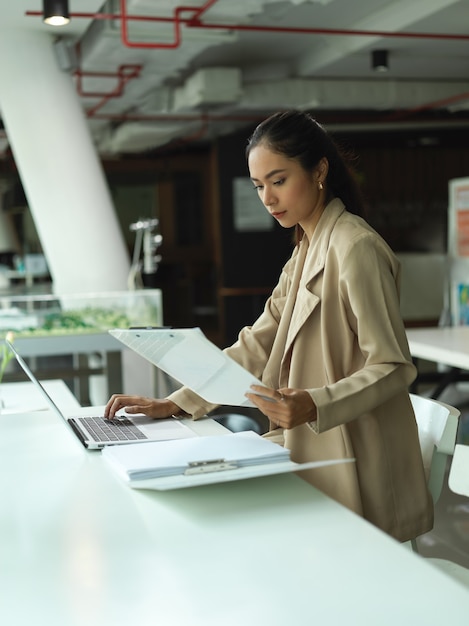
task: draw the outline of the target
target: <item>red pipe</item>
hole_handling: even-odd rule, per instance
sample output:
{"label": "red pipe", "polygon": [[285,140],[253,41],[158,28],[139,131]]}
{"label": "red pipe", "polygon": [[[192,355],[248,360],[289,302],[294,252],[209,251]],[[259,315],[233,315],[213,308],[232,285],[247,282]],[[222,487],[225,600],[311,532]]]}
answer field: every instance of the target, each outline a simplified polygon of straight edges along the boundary
{"label": "red pipe", "polygon": [[121,65],[119,68],[118,78],[119,76],[119,82],[117,86],[113,91],[106,94],[103,97],[95,106],[87,111],[87,116],[91,117],[111,99],[121,96],[127,83],[134,78],[138,77],[140,73],[140,66]]}
{"label": "red pipe", "polygon": [[469,40],[469,35],[459,34],[424,33],[408,32],[395,32],[375,30],[360,30],[316,28],[296,27],[281,27],[254,25],[241,25],[197,23],[187,23],[187,26],[195,28],[220,29],[244,31],[284,33],[297,34],[315,34],[338,35],[346,36],[350,35],[359,36],[374,36],[383,37],[437,39]]}
{"label": "red pipe", "polygon": [[154,47],[170,49],[179,47],[181,43],[180,14],[177,8],[174,23],[174,42],[166,44],[136,43],[130,42],[128,36],[128,17],[126,9],[126,4],[124,0],[121,0],[120,4],[121,8],[121,40],[124,45],[128,47],[154,48]]}
{"label": "red pipe", "polygon": [[113,78],[117,79],[118,83],[117,87],[112,91],[112,97],[119,97],[123,95],[125,84],[131,79],[139,77],[142,66],[138,65],[121,65],[118,69],[117,73],[105,72],[89,72],[80,70],[76,70],[74,74],[77,78],[77,91],[80,96],[87,97],[105,97],[109,96],[109,92],[86,92],[83,88],[82,77],[96,77]]}
{"label": "red pipe", "polygon": [[[256,32],[265,32],[295,34],[313,34],[355,36],[368,36],[446,40],[458,40],[465,41],[469,40],[469,35],[459,34],[400,32],[393,32],[377,30],[339,29],[295,27],[286,27],[201,23],[200,17],[219,0],[208,0],[200,7],[179,6],[174,9],[174,17],[141,16],[127,14],[126,0],[120,0],[121,14],[99,13],[70,13],[71,17],[94,19],[121,20],[121,39],[123,44],[128,47],[155,49],[175,49],[181,45],[181,24],[193,28]],[[169,43],[157,43],[131,42],[128,38],[128,21],[163,22],[174,24],[174,41]],[[412,109],[396,113],[391,119],[407,116],[417,112],[430,109],[465,98],[468,94],[463,94],[439,101],[431,103]],[[111,98],[120,95],[126,82],[136,76],[130,76],[113,92],[104,96],[101,102],[87,113],[90,117]],[[27,16],[42,16],[42,12],[36,11],[26,11]],[[193,14],[191,18],[183,18],[182,13],[189,12]],[[147,119],[155,119],[153,116]]]}
{"label": "red pipe", "polygon": [[[122,17],[120,13],[82,12],[69,12],[70,18],[78,19],[107,20],[111,21],[114,20],[120,20]],[[127,15],[127,19],[130,21],[159,22],[173,22],[175,18],[169,17],[148,16],[136,15]],[[29,10],[25,12],[25,16],[32,17],[43,17],[43,11],[35,11]]]}
{"label": "red pipe", "polygon": [[199,129],[195,131],[191,134],[178,138],[181,143],[190,143],[196,141],[204,136],[208,130],[208,119],[206,115],[201,115],[201,125]]}
{"label": "red pipe", "polygon": [[[170,114],[166,115],[158,114],[150,115],[127,113],[119,114],[105,113],[93,114],[93,118],[97,120],[105,120],[113,122],[166,122],[170,121],[183,122],[189,122],[198,121],[202,123],[207,122],[215,123],[228,121],[233,122],[242,122],[256,124],[265,119],[265,115],[225,115],[217,116],[205,114],[182,115]],[[348,123],[352,122],[361,123],[370,122],[385,123],[394,121],[393,116],[378,116],[370,118],[369,114],[351,116],[346,113],[335,113],[323,112],[321,119],[325,124],[342,123]],[[419,111],[415,110],[403,110],[401,115],[406,116]],[[447,122],[458,123],[462,118],[444,120]],[[429,110],[432,106],[423,106],[422,111]],[[436,121],[432,118],[426,118],[422,121]],[[463,120],[469,120],[469,116],[465,116]]]}
{"label": "red pipe", "polygon": [[440,108],[449,104],[463,100],[469,99],[469,91],[461,94],[457,94],[440,100],[424,104],[414,108],[409,109],[405,109],[397,112],[386,118],[386,121],[392,121],[401,119],[409,117],[413,114],[428,110]]}
{"label": "red pipe", "polygon": [[160,114],[150,115],[126,113],[122,114],[93,114],[92,115],[95,119],[99,119],[113,121],[160,121],[165,122],[169,121],[184,122],[200,121],[202,123],[210,121],[215,122],[222,122],[226,121],[235,122],[244,122],[257,123],[264,118],[258,115],[220,115],[220,116],[204,114],[192,114],[182,115],[172,114],[164,115]]}
{"label": "red pipe", "polygon": [[[127,23],[129,18],[126,7],[126,0],[120,0],[121,14],[121,41],[126,47],[130,47],[154,49],[173,49],[178,48],[181,44],[181,23],[189,25],[197,26],[200,16],[219,0],[208,0],[200,7],[179,6],[174,9],[174,18],[167,18],[167,20],[174,22],[174,41],[170,43],[155,43],[131,42],[128,37],[128,30]],[[189,12],[194,14],[191,19],[185,20],[181,17],[184,12]]]}
{"label": "red pipe", "polygon": [[[262,32],[270,32],[296,34],[315,34],[349,36],[373,36],[395,38],[406,38],[469,41],[469,34],[424,33],[416,32],[395,32],[376,30],[339,29],[295,27],[281,27],[254,25],[212,24],[199,22],[196,18],[168,17],[146,16],[138,15],[103,13],[89,13],[78,12],[69,14],[71,18],[80,18],[102,20],[119,20],[153,22],[163,22],[184,25],[194,28]],[[25,11],[26,16],[42,17],[42,11]],[[193,7],[184,8],[193,12],[201,11]],[[158,47],[163,44],[148,44],[152,47]],[[147,47],[147,44],[134,44],[140,47]]]}

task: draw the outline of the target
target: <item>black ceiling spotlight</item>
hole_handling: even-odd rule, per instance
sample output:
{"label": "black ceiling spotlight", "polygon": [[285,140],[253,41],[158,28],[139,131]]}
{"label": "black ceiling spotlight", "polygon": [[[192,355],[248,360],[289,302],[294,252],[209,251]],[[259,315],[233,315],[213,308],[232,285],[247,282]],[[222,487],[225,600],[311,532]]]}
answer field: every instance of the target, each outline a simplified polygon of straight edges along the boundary
{"label": "black ceiling spotlight", "polygon": [[62,26],[68,24],[70,20],[68,4],[68,0],[43,0],[43,20],[45,24],[56,26]]}
{"label": "black ceiling spotlight", "polygon": [[381,49],[383,50],[372,50],[372,67],[374,71],[381,72],[386,72],[389,70],[388,57],[388,50]]}

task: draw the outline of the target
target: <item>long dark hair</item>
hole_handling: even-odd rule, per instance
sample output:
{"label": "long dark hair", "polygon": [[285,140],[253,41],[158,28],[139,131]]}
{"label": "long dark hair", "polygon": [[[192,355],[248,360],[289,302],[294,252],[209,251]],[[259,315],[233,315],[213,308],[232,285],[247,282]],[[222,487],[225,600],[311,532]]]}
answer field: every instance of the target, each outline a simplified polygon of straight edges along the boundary
{"label": "long dark hair", "polygon": [[273,151],[288,158],[297,160],[306,172],[311,172],[323,157],[327,158],[329,165],[328,175],[325,182],[328,197],[337,197],[341,199],[349,212],[359,215],[364,215],[364,202],[352,168],[351,161],[352,155],[342,151],[330,135],[309,113],[293,110],[275,113],[258,125],[249,139],[246,151],[247,158],[252,149],[261,144]]}

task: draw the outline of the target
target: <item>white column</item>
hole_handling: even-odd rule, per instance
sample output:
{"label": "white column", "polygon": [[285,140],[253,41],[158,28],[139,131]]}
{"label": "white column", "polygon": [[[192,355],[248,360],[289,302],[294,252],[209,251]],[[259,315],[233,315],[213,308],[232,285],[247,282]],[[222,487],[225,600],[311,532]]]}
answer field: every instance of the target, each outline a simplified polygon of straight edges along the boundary
{"label": "white column", "polygon": [[5,30],[0,28],[0,109],[10,144],[53,280],[55,293],[64,294],[100,291],[126,290],[130,266],[128,254],[98,156],[94,147],[83,110],[78,99],[71,76],[60,70],[54,52],[51,34],[45,33]]}

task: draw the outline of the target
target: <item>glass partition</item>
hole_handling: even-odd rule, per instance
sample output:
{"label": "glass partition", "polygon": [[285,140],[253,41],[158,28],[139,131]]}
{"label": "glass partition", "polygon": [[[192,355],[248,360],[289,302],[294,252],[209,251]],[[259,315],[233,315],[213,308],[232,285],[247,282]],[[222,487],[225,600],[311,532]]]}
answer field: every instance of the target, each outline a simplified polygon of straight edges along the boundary
{"label": "glass partition", "polygon": [[18,296],[10,295],[0,296],[0,337],[4,337],[7,331],[11,330],[18,337],[97,333],[107,332],[110,328],[137,326],[162,326],[162,298],[160,289],[143,289],[143,290],[62,295],[24,295]]}

